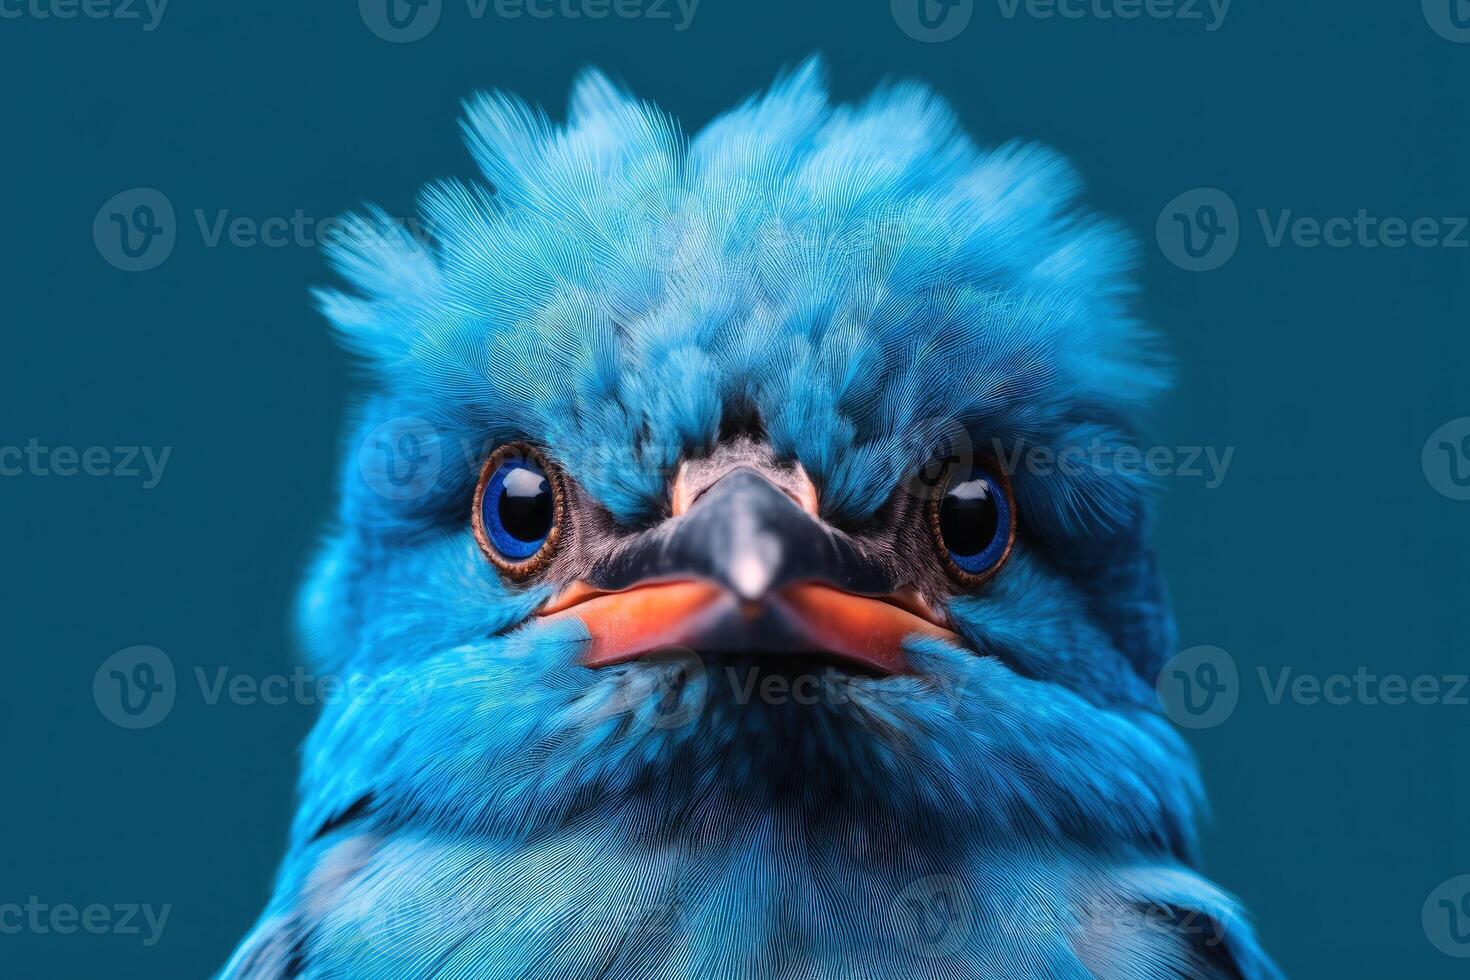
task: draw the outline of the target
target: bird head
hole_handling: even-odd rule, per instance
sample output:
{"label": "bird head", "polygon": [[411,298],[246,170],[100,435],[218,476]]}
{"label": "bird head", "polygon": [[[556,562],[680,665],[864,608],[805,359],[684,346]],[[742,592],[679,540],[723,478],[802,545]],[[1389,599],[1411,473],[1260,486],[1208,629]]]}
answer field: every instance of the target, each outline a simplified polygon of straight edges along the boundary
{"label": "bird head", "polygon": [[564,126],[506,94],[469,102],[463,127],[484,179],[426,189],[419,237],[377,211],[353,220],[332,255],[349,288],[321,293],[323,310],[369,371],[342,470],[341,513],[302,596],[302,628],[318,669],[370,681],[326,710],[307,746],[299,836],[366,809],[380,823],[520,840],[588,818],[625,828],[697,828],[707,841],[771,812],[889,842],[1052,840],[1070,848],[1188,853],[1198,786],[1188,751],[1159,713],[1151,680],[1172,642],[1170,618],[1146,539],[1150,513],[1140,469],[1113,464],[1135,446],[1134,416],[1164,384],[1148,335],[1128,313],[1130,245],[1119,229],[1076,208],[1077,181],[1062,159],[1036,146],[976,147],[940,100],[918,85],[888,85],[859,106],[831,106],[812,63],[687,139],[670,119],[591,72],[576,85]]}

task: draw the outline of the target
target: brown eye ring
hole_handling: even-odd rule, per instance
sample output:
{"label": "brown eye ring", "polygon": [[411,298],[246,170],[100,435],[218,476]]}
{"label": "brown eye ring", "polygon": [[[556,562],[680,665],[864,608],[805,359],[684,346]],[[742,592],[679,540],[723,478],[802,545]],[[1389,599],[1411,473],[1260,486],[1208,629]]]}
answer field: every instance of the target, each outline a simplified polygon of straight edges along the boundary
{"label": "brown eye ring", "polygon": [[1017,509],[1010,481],[1003,468],[987,460],[953,468],[938,481],[925,507],[931,538],[937,555],[951,578],[965,588],[975,588],[991,580],[1007,562],[1014,548],[1017,526]]}
{"label": "brown eye ring", "polygon": [[564,480],[560,472],[537,447],[523,441],[501,445],[486,459],[475,488],[471,518],[473,533],[482,552],[507,578],[522,582],[540,571],[556,550],[566,518],[566,498]]}

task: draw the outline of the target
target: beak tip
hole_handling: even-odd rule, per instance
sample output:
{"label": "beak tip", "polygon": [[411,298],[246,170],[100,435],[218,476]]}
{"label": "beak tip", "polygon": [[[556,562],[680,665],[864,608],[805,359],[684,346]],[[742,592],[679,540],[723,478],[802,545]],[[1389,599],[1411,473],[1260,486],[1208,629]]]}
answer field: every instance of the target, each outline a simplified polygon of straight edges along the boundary
{"label": "beak tip", "polygon": [[762,599],[769,590],[774,580],[777,563],[762,560],[749,550],[733,558],[727,571],[728,586],[742,604],[753,604]]}

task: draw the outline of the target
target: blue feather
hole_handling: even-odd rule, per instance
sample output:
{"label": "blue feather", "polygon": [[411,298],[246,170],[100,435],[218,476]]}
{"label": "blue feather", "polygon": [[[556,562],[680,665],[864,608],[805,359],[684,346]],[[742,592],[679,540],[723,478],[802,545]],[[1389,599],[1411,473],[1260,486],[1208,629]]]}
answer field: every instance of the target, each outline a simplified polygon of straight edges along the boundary
{"label": "blue feather", "polygon": [[[677,664],[585,669],[576,663],[588,635],[574,623],[524,625],[548,590],[507,585],[480,556],[464,516],[484,449],[517,438],[552,447],[571,477],[620,524],[658,516],[679,459],[708,450],[731,415],[758,416],[776,454],[800,462],[819,487],[824,519],[840,525],[870,521],[943,434],[1004,453],[1133,444],[1133,418],[1167,383],[1167,367],[1130,311],[1132,246],[1118,227],[1078,209],[1078,179],[1060,157],[1036,146],[977,147],[941,99],[917,84],[887,85],[858,106],[831,106],[815,59],[692,136],[594,71],[577,81],[565,126],[507,94],[483,94],[466,103],[464,133],[484,182],[434,184],[421,198],[427,243],[373,210],[351,223],[331,262],[352,291],[321,291],[320,307],[372,376],[343,464],[341,512],[299,603],[302,633],[316,669],[363,681],[355,695],[328,705],[304,748],[300,806],[274,898],[225,975],[572,977],[1053,977],[1276,976],[1234,902],[1193,870],[1202,791],[1191,754],[1153,702],[1151,679],[1174,637],[1148,546],[1148,485],[1096,460],[1073,472],[1013,474],[1025,539],[995,588],[953,600],[947,612],[968,647],[911,639],[912,676],[837,678],[819,705],[752,703],[735,666],[715,663],[676,684]],[[434,483],[408,500],[376,490],[357,453],[372,432],[412,418]]]}

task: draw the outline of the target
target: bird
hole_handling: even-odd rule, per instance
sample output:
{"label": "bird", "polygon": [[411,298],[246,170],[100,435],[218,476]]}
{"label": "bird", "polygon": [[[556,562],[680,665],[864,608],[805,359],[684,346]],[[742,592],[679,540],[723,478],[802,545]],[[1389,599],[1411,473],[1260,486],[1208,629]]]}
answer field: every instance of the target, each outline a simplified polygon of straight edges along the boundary
{"label": "bird", "polygon": [[694,132],[593,68],[576,78],[563,121],[505,91],[466,100],[461,127],[478,175],[426,185],[410,223],[369,205],[344,222],[329,251],[338,282],[314,297],[361,374],[337,475],[337,510],[301,588],[295,619],[311,670],[341,682],[305,741],[290,843],[263,911],[220,972],[220,977],[753,978],[1263,978],[1280,976],[1238,900],[1202,874],[1197,830],[1206,808],[1198,764],[1154,691],[1177,634],[1151,537],[1158,497],[1147,473],[1122,464],[1174,372],[1158,333],[1135,314],[1138,250],[1126,228],[1085,208],[1079,175],[1059,153],[1027,142],[977,143],[942,97],[921,82],[885,81],[859,102],[834,102],[821,57],[811,57]]}

